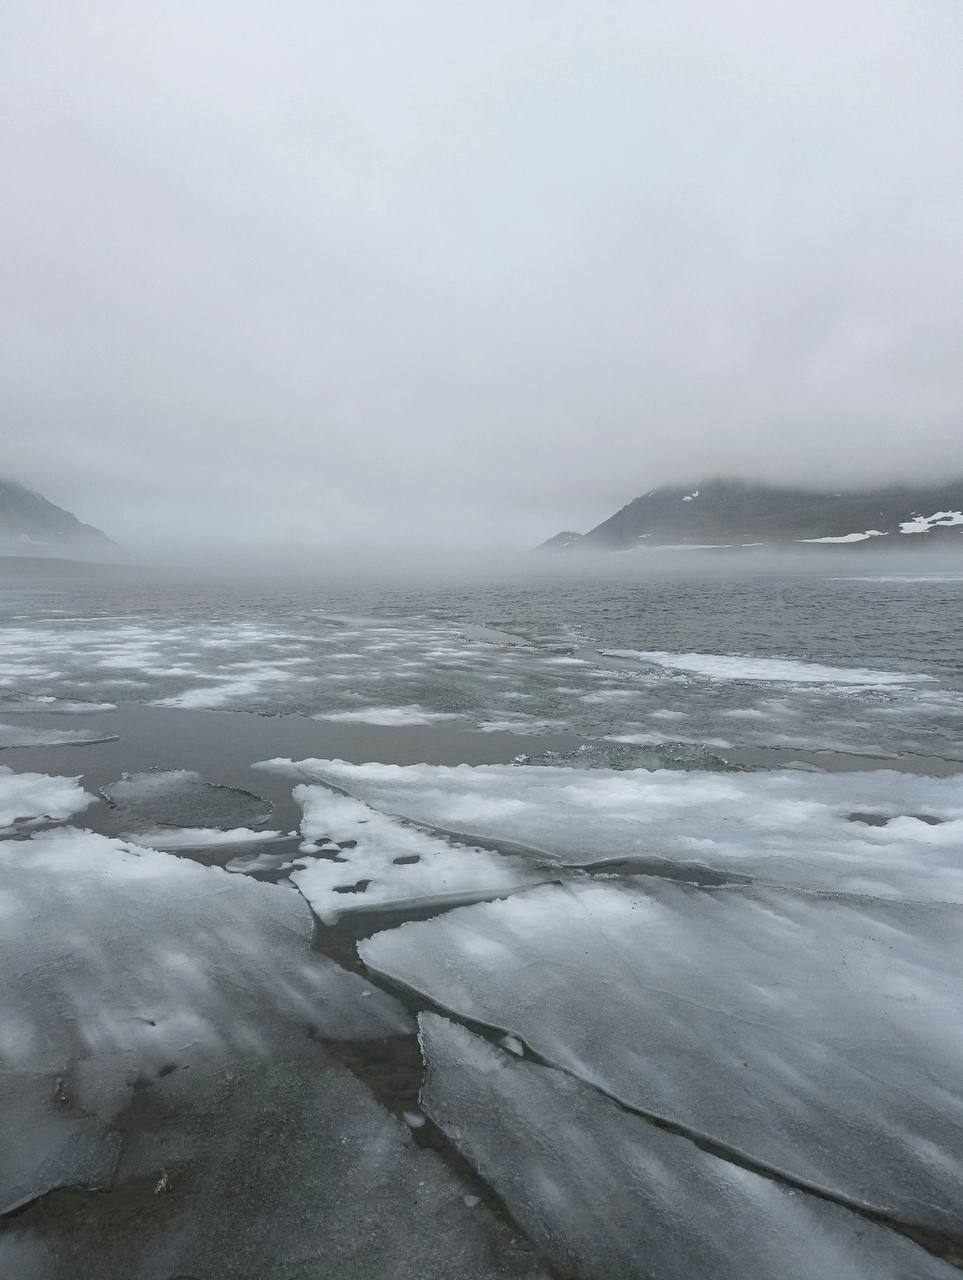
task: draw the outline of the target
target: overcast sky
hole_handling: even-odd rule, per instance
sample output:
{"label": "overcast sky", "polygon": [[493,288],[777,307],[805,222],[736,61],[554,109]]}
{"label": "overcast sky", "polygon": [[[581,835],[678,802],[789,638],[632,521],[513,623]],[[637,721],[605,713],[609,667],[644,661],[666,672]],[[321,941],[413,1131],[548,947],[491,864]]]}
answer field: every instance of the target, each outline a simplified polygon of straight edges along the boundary
{"label": "overcast sky", "polygon": [[305,0],[6,0],[0,11],[3,199],[0,203],[0,369],[5,394],[0,472],[25,480],[132,547],[202,536],[252,541],[524,544],[566,527],[586,529],[653,484],[726,472],[817,484],[963,473],[963,7],[958,0],[635,0],[631,3],[500,0]]}

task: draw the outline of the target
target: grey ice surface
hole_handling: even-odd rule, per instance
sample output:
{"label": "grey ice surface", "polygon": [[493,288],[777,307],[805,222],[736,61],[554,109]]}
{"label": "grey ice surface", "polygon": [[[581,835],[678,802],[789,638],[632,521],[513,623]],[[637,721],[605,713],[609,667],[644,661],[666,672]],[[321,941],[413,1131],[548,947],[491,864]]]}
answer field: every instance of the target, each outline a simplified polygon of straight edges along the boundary
{"label": "grey ice surface", "polygon": [[963,911],[952,905],[903,903],[733,887],[711,890],[648,879],[645,889],[585,881],[524,891],[506,900],[464,907],[422,923],[409,923],[360,943],[359,951],[368,968],[423,993],[438,1005],[516,1036],[543,1057],[637,1109],[673,1122],[785,1175],[911,1223],[924,1223],[963,1237],[960,1188],[963,1177],[963,983]]}
{"label": "grey ice surface", "polygon": [[810,1280],[814,1277],[849,1280],[950,1280],[955,1270],[887,1228],[877,1226],[845,1208],[782,1185],[698,1148],[694,1143],[626,1113],[594,1089],[557,1070],[523,1062],[446,1019],[425,1012],[418,1021],[428,1075],[420,1097],[425,1110],[502,1197],[517,1220],[561,1272],[585,1280],[652,1277],[661,1280]]}

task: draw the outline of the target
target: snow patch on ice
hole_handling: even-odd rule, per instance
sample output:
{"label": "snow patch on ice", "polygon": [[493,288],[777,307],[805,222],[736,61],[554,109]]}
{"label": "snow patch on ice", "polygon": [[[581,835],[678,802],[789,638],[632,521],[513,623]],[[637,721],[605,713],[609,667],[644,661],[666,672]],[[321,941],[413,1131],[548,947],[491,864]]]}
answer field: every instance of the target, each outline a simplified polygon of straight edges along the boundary
{"label": "snow patch on ice", "polygon": [[904,534],[924,533],[935,527],[951,527],[963,525],[963,512],[957,511],[938,511],[927,517],[914,513],[911,519],[900,524],[900,532]]}
{"label": "snow patch on ice", "polygon": [[[726,774],[704,771],[581,769],[562,767],[392,765],[312,759],[270,762],[268,766],[334,784],[373,806],[433,828],[463,833],[465,838],[516,844],[564,863],[586,865],[619,858],[656,857],[742,874],[775,883],[867,895],[963,902],[963,867],[958,852],[963,839],[963,794],[958,777],[937,778],[886,771],[812,774],[796,770]],[[848,819],[854,811],[881,814],[885,824],[873,828]],[[913,817],[922,813],[936,823]]]}
{"label": "snow patch on ice", "polygon": [[47,819],[54,821],[63,821],[82,811],[95,801],[95,797],[82,790],[79,777],[50,776],[38,773],[18,773],[0,764],[0,828],[12,826],[16,821]]}
{"label": "snow patch on ice", "polygon": [[425,831],[324,786],[300,785],[292,793],[303,811],[301,829],[307,843],[317,846],[334,841],[338,849],[337,859],[316,858],[290,877],[321,919],[330,925],[346,912],[399,903],[431,902],[507,892],[545,878],[515,859],[465,845]]}

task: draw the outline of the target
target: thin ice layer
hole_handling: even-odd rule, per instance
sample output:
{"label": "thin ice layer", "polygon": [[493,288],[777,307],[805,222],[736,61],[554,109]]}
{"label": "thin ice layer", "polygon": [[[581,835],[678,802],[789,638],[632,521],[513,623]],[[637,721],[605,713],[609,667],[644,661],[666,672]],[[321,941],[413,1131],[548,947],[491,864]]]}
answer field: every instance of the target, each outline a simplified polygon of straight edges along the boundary
{"label": "thin ice layer", "polygon": [[94,797],[81,789],[79,777],[64,777],[33,773],[18,773],[0,764],[0,828],[7,827],[18,821],[32,821],[46,818],[55,821],[65,820],[82,811],[94,802]]}
{"label": "thin ice layer", "polygon": [[963,911],[956,907],[803,895],[774,890],[704,890],[651,879],[645,893],[612,882],[545,886],[500,902],[465,907],[421,924],[410,923],[361,943],[358,950],[369,968],[424,993],[441,1006],[519,1037],[544,1057],[642,1112],[663,1117],[807,1184],[913,1222],[927,1223],[963,1235],[963,1062],[958,1051],[963,1017]]}
{"label": "thin ice layer", "polygon": [[874,1226],[844,1208],[793,1190],[705,1152],[691,1142],[629,1114],[590,1087],[558,1071],[523,1062],[443,1018],[426,1012],[418,1020],[428,1075],[420,1097],[422,1106],[506,1203],[516,1219],[561,1273],[591,1280],[644,1275],[666,1280],[776,1278],[780,1280],[811,1280],[815,1275],[841,1280],[949,1279],[954,1270],[889,1230]]}
{"label": "thin ice layer", "polygon": [[636,857],[656,857],[750,876],[780,884],[872,895],[963,902],[963,789],[958,778],[933,778],[882,771],[845,774],[814,774],[796,770],[767,773],[729,773],[502,766],[354,765],[342,761],[302,760],[296,767],[302,776],[312,773],[391,813],[472,838],[523,845],[559,861],[585,865]]}
{"label": "thin ice layer", "polygon": [[377,1103],[365,1087],[318,1045],[304,1037],[297,1055],[268,1061],[239,1058],[225,1071],[191,1080],[192,1073],[176,1073],[141,1086],[148,1124],[129,1119],[114,1191],[58,1203],[55,1216],[45,1216],[42,1204],[16,1219],[0,1239],[0,1275],[18,1280],[169,1280],[179,1276],[216,1280],[547,1280],[530,1245],[477,1204],[466,1204],[466,1189],[433,1151],[417,1148],[405,1127]]}
{"label": "thin ice layer", "polygon": [[291,877],[320,918],[330,925],[346,912],[391,904],[465,899],[507,892],[545,877],[519,860],[460,844],[401,821],[323,786],[299,785],[292,794],[304,812],[301,827],[308,848],[328,845],[327,855],[311,860]]}
{"label": "thin ice layer", "polygon": [[157,824],[184,827],[206,827],[231,828],[256,825],[268,820],[272,811],[271,803],[259,796],[239,788],[209,783],[198,772],[187,770],[158,771],[131,773],[102,788],[103,794],[108,801],[122,810],[123,817],[135,829],[153,829]]}
{"label": "thin ice layer", "polygon": [[4,1139],[0,1146],[0,1214],[5,1214],[58,1187],[101,1186],[110,1183],[121,1148],[120,1134],[110,1131],[77,1108],[68,1095],[62,1077],[52,1074],[0,1071],[0,1114]]}

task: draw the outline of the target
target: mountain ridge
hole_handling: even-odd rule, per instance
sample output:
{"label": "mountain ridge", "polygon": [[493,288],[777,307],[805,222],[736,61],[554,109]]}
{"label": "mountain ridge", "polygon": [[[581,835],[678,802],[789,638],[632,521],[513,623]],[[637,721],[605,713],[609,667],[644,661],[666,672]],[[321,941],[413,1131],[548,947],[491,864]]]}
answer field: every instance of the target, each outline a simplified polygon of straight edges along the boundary
{"label": "mountain ridge", "polygon": [[121,548],[97,527],[83,523],[70,512],[51,502],[40,493],[12,479],[0,475],[0,552],[9,555],[40,557],[60,556],[66,551],[87,558],[117,558],[121,553]]}
{"label": "mountain ridge", "polygon": [[963,479],[931,486],[901,484],[854,490],[812,490],[729,479],[710,479],[688,485],[660,486],[634,499],[584,535],[557,534],[537,550],[576,551],[625,551],[635,548],[671,550],[716,550],[763,546],[775,547],[957,544],[963,547]]}

